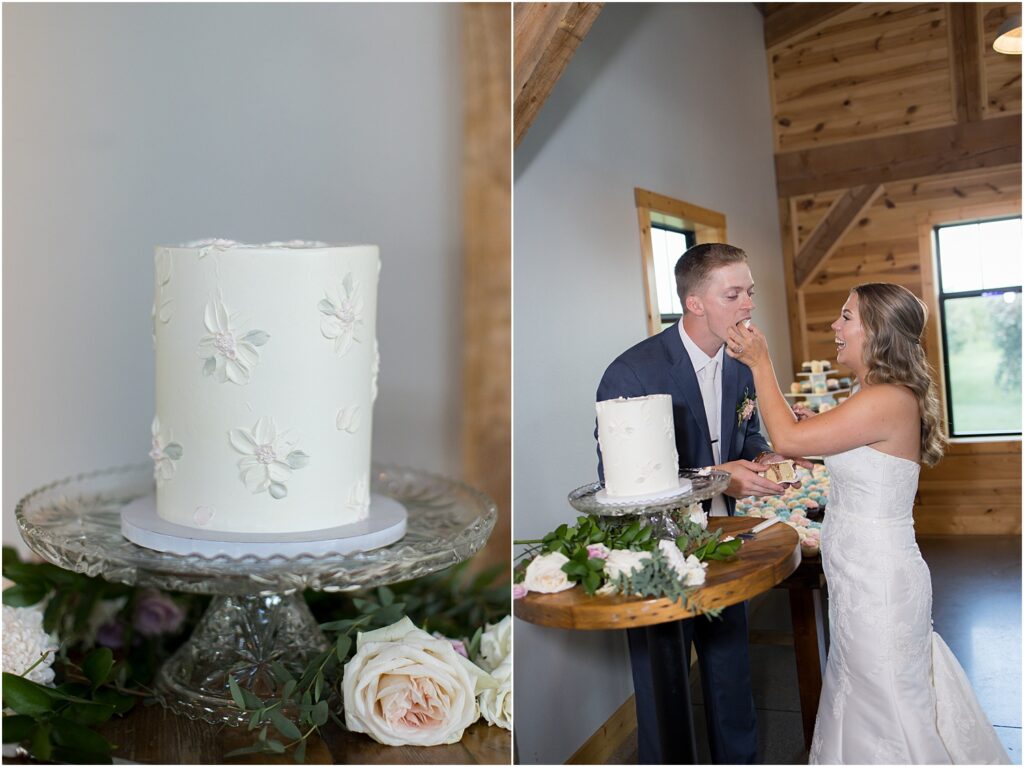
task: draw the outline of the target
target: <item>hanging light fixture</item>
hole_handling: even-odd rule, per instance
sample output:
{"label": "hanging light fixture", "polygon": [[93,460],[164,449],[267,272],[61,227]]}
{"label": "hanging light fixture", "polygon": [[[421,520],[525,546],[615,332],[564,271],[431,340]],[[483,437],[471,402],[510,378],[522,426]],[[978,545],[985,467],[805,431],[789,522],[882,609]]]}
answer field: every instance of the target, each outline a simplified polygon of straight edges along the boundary
{"label": "hanging light fixture", "polygon": [[997,35],[992,48],[997,52],[1005,54],[1017,55],[1021,55],[1022,51],[1021,41],[1022,25],[1021,15],[1010,15],[1000,26],[997,31]]}

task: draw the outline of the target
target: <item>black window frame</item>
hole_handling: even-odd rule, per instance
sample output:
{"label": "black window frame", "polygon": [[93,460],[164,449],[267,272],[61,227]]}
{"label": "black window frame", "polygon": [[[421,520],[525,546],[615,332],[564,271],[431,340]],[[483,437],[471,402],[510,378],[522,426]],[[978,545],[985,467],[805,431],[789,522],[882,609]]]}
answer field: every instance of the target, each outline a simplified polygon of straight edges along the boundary
{"label": "black window frame", "polygon": [[948,228],[1010,220],[1022,221],[1021,215],[1011,215],[944,223],[933,226],[932,236],[935,255],[937,295],[942,352],[947,420],[949,435],[952,439],[1016,437],[1022,436],[1022,431],[958,433],[955,428],[949,353],[946,324],[946,300],[1000,295],[1010,292],[1022,293],[1021,285],[963,291],[946,292],[943,285],[941,251],[939,230]]}
{"label": "black window frame", "polygon": [[[688,229],[671,225],[666,223],[656,222],[652,220],[650,224],[651,230],[658,229],[678,233],[683,235],[686,243],[685,252],[696,245],[696,231],[692,229]],[[663,327],[668,324],[672,324],[676,322],[681,318],[682,314],[672,313],[665,314],[659,312],[659,316]],[[680,257],[684,254],[680,253]]]}

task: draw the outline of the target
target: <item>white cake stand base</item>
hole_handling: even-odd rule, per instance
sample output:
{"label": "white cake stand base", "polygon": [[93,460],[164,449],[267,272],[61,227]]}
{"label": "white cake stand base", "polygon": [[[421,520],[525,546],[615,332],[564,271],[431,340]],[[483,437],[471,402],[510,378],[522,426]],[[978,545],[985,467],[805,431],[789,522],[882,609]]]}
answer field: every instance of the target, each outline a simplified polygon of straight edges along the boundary
{"label": "white cake stand base", "polygon": [[407,516],[405,506],[395,499],[373,492],[370,499],[370,510],[368,518],[356,523],[313,531],[286,533],[240,533],[206,530],[176,524],[158,517],[156,509],[156,495],[149,495],[136,499],[123,506],[121,517],[121,529],[124,536],[135,544],[159,551],[185,556],[194,555],[209,557],[225,556],[235,558],[250,556],[263,557],[323,556],[329,554],[345,555],[374,550],[394,543],[405,535]]}

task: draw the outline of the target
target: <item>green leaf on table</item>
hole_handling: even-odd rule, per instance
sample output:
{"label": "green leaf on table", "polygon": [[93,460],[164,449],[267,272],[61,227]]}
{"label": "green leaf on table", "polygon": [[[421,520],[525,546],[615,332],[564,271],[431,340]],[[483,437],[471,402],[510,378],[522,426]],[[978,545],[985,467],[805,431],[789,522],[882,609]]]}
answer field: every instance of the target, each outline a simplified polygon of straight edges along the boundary
{"label": "green leaf on table", "polygon": [[136,700],[134,696],[121,693],[114,689],[110,688],[102,688],[95,691],[93,695],[94,699],[98,702],[113,707],[115,713],[120,714],[126,713],[134,707]]}
{"label": "green leaf on table", "polygon": [[395,598],[393,591],[384,585],[383,587],[379,587],[377,591],[380,604],[385,607],[393,603]]}
{"label": "green leaf on table", "polygon": [[30,755],[39,760],[44,761],[49,761],[52,755],[52,746],[50,738],[51,732],[51,727],[49,723],[40,721],[30,737],[29,750]]}
{"label": "green leaf on table", "polygon": [[294,755],[294,761],[298,764],[304,763],[305,759],[306,745],[306,740],[301,740],[295,750]]}
{"label": "green leaf on table", "polygon": [[271,664],[270,669],[271,673],[278,684],[279,685],[283,685],[295,678],[280,661],[275,661]]}
{"label": "green leaf on table", "polygon": [[62,715],[68,719],[79,724],[91,727],[105,722],[111,718],[115,712],[115,708],[110,705],[73,703],[62,710]]}
{"label": "green leaf on table", "polygon": [[224,754],[225,759],[250,754],[263,753],[265,749],[264,748],[262,742],[257,744],[238,748]]}
{"label": "green leaf on table", "polygon": [[4,743],[20,743],[29,740],[36,726],[36,722],[33,717],[25,715],[12,715],[2,717],[2,738]]}
{"label": "green leaf on table", "polygon": [[113,748],[111,744],[95,731],[85,726],[62,717],[55,717],[50,721],[53,728],[52,739],[54,745],[60,745],[77,752],[87,752],[91,755],[96,754],[108,755]]}
{"label": "green leaf on table", "polygon": [[269,716],[271,722],[278,731],[284,736],[289,739],[296,740],[301,738],[301,732],[295,724],[278,710],[275,709],[270,711]]}
{"label": "green leaf on table", "polygon": [[25,607],[37,604],[44,599],[51,589],[42,581],[26,581],[5,589],[2,596],[3,604],[14,607]]}
{"label": "green leaf on table", "polygon": [[298,682],[294,679],[291,679],[286,682],[283,688],[281,696],[283,701],[288,701],[294,693]]}
{"label": "green leaf on table", "polygon": [[83,672],[95,688],[103,684],[109,677],[114,664],[112,649],[102,647],[94,650],[87,655],[82,665]]}
{"label": "green leaf on table", "polygon": [[2,678],[2,699],[4,708],[10,708],[17,713],[35,717],[50,712],[53,708],[54,702],[45,687],[22,677],[3,671]]}
{"label": "green leaf on table", "polygon": [[266,744],[270,751],[274,753],[280,754],[285,753],[286,748],[281,742],[275,739],[267,739]]}

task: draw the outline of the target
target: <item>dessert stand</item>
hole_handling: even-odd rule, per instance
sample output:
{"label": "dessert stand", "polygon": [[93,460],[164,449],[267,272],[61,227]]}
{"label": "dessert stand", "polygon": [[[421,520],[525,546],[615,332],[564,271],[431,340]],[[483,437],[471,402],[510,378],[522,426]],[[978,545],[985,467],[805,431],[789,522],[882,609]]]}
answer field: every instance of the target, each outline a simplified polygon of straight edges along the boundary
{"label": "dessert stand", "polygon": [[494,525],[498,509],[490,499],[467,485],[413,469],[375,465],[371,473],[371,491],[403,505],[407,513],[406,534],[400,541],[375,550],[344,554],[232,557],[172,554],[138,546],[121,536],[121,509],[155,492],[151,463],[77,475],[42,487],[23,498],[15,512],[22,537],[35,553],[58,567],[128,585],[214,595],[210,605],[190,637],[157,673],[156,694],[165,707],[194,719],[237,725],[249,720],[232,702],[228,685],[229,674],[257,696],[270,696],[274,687],[271,665],[280,661],[291,673],[300,672],[309,659],[329,646],[300,592],[307,589],[329,592],[349,591],[415,579],[464,561],[483,547]]}
{"label": "dessert stand", "polygon": [[724,471],[709,469],[680,469],[680,478],[690,481],[690,490],[667,498],[657,496],[648,501],[633,498],[619,501],[598,499],[598,493],[604,488],[601,482],[590,483],[573,490],[568,497],[569,502],[577,511],[609,518],[620,518],[627,523],[636,518],[653,526],[655,534],[662,538],[675,538],[681,533],[672,513],[695,503],[707,500],[725,490],[729,482],[730,474]]}

